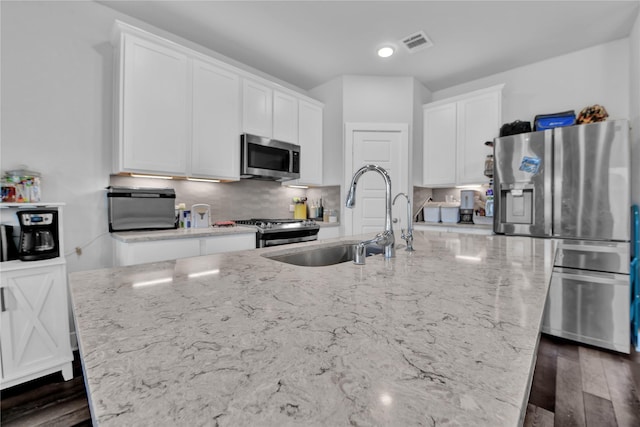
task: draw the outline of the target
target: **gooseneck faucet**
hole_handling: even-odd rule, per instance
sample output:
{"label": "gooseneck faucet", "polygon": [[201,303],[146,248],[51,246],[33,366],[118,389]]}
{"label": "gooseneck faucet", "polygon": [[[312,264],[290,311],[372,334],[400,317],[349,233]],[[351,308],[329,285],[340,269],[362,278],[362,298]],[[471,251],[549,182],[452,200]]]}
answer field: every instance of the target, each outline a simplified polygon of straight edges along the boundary
{"label": "gooseneck faucet", "polygon": [[407,194],[403,193],[398,193],[394,198],[392,204],[395,204],[396,199],[400,196],[404,196],[407,201],[407,230],[406,235],[404,229],[401,228],[401,237],[406,243],[406,251],[414,251],[412,246],[413,238],[412,215],[412,211],[411,202]]}
{"label": "gooseneck faucet", "polygon": [[359,264],[364,264],[365,252],[366,245],[374,243],[384,248],[384,257],[389,258],[394,257],[394,246],[395,240],[392,225],[392,219],[391,180],[387,171],[383,168],[374,164],[367,164],[356,171],[352,179],[350,187],[345,204],[347,208],[354,208],[356,199],[356,188],[359,178],[365,173],[369,171],[374,171],[379,173],[383,178],[385,182],[385,201],[386,205],[385,216],[385,227],[383,232],[378,234],[371,240],[360,242],[357,246],[354,263]]}

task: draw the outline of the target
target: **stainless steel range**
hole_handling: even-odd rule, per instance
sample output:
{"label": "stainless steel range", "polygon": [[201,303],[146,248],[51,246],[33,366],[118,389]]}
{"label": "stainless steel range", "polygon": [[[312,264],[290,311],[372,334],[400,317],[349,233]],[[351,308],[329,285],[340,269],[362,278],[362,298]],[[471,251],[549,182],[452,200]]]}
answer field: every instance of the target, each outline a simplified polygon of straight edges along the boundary
{"label": "stainless steel range", "polygon": [[236,224],[241,225],[248,225],[257,227],[256,240],[256,248],[260,248],[295,243],[317,240],[319,229],[319,225],[312,220],[290,219],[249,219],[247,220],[235,220]]}

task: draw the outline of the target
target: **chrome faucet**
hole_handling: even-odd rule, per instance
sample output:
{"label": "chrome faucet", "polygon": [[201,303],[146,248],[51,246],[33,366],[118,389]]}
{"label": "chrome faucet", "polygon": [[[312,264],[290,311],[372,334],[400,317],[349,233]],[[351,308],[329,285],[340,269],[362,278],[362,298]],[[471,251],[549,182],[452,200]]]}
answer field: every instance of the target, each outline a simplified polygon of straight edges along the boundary
{"label": "chrome faucet", "polygon": [[390,258],[395,256],[394,244],[395,242],[391,219],[392,213],[391,188],[391,180],[389,175],[386,170],[379,166],[371,163],[360,168],[353,176],[345,204],[347,208],[352,208],[355,206],[356,194],[356,186],[359,178],[365,173],[369,171],[376,171],[382,176],[385,182],[385,201],[386,205],[385,218],[385,228],[383,232],[376,235],[373,239],[361,242],[357,246],[354,263],[359,264],[364,264],[366,246],[370,244],[376,244],[384,248],[384,258]]}
{"label": "chrome faucet", "polygon": [[398,193],[394,198],[392,204],[395,204],[396,199],[400,196],[404,196],[407,200],[407,230],[406,235],[404,229],[401,228],[401,237],[406,243],[406,251],[414,251],[412,246],[413,238],[412,215],[412,211],[411,202],[407,194],[403,193]]}

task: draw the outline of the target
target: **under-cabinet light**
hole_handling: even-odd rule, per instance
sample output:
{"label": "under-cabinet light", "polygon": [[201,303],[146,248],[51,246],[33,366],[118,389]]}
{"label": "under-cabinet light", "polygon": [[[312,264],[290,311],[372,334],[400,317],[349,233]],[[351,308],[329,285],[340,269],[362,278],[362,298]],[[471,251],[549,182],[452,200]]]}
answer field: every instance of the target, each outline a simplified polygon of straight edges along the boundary
{"label": "under-cabinet light", "polygon": [[204,182],[218,183],[221,181],[217,179],[195,178],[191,178],[189,177],[185,179],[189,180],[187,181]]}
{"label": "under-cabinet light", "polygon": [[454,188],[461,189],[475,189],[480,188],[483,186],[479,184],[477,185],[465,185],[457,186]]}
{"label": "under-cabinet light", "polygon": [[307,189],[309,188],[308,186],[304,185],[288,185],[289,188]]}
{"label": "under-cabinet light", "polygon": [[137,174],[133,174],[133,173],[129,176],[137,178],[142,178],[161,179],[170,180],[174,178],[170,176],[149,175]]}

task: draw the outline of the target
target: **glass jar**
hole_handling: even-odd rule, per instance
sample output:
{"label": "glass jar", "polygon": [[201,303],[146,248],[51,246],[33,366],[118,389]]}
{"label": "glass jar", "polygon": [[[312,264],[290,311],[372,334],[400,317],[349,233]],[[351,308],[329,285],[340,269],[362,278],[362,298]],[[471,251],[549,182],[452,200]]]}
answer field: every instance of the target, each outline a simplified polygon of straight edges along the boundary
{"label": "glass jar", "polygon": [[486,156],[484,168],[484,175],[488,177],[493,177],[494,169],[494,161],[493,156],[494,155],[490,154]]}

